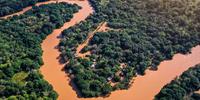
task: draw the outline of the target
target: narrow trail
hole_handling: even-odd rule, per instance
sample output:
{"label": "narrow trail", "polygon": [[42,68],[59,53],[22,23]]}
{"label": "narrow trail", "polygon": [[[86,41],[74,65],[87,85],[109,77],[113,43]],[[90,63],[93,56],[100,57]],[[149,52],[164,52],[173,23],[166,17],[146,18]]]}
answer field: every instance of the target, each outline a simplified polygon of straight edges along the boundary
{"label": "narrow trail", "polygon": [[87,56],[85,55],[90,55],[90,51],[89,51],[85,53],[81,53],[81,51],[84,47],[88,45],[89,41],[92,39],[96,32],[106,31],[107,27],[106,28],[107,23],[105,22],[100,23],[99,25],[93,32],[89,33],[87,39],[81,44],[76,48],[76,54],[74,54],[78,57],[79,57],[83,58]]}
{"label": "narrow trail", "polygon": [[[41,66],[40,71],[44,77],[44,79],[48,81],[53,87],[55,91],[59,94],[58,100],[124,100],[122,99],[131,100],[152,100],[155,95],[159,92],[161,88],[172,80],[177,76],[181,75],[181,73],[185,71],[190,67],[200,63],[200,46],[197,46],[192,49],[192,53],[187,55],[177,54],[174,56],[172,60],[164,61],[158,66],[158,70],[156,71],[151,71],[147,70],[146,75],[142,76],[138,76],[134,78],[134,82],[131,87],[127,90],[121,90],[112,92],[110,96],[106,98],[99,97],[97,98],[78,98],[76,93],[73,89],[69,83],[70,79],[62,69],[64,66],[59,63],[59,58],[58,58],[60,53],[56,48],[56,47],[59,43],[59,38],[57,38],[61,33],[63,30],[75,25],[77,23],[86,19],[89,15],[93,13],[93,9],[92,8],[87,0],[57,0],[60,2],[65,2],[73,4],[77,4],[83,8],[77,13],[74,16],[71,20],[70,22],[66,22],[61,28],[57,29],[56,29],[45,39],[41,45],[42,46],[43,54],[42,59],[43,57],[44,64],[45,65]],[[77,55],[85,57],[84,56],[86,55],[81,55],[80,52],[81,49],[88,44],[89,40],[93,37],[96,32],[100,31],[104,31],[107,29],[103,26],[107,23],[101,23],[99,27],[93,32],[89,33],[89,35],[86,41],[77,48]],[[23,11],[2,17],[6,19],[15,15],[19,15],[31,9],[33,7],[28,7],[23,9]],[[49,1],[45,2],[42,2],[35,5],[38,6],[44,4],[52,3],[56,3],[56,1]]]}

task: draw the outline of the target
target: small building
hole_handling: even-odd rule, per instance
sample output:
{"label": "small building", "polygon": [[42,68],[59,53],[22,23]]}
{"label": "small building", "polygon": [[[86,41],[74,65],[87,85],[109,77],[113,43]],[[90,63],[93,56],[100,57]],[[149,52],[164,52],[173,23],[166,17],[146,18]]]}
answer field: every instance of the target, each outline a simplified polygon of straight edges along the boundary
{"label": "small building", "polygon": [[108,77],[107,80],[110,81],[112,80],[112,77]]}
{"label": "small building", "polygon": [[92,64],[91,67],[94,68],[95,68],[95,64]]}

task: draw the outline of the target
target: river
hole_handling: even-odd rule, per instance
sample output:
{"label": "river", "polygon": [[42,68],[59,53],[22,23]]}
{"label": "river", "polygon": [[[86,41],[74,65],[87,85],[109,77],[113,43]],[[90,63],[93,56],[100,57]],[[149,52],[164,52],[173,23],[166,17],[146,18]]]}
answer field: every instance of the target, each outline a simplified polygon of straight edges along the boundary
{"label": "river", "polygon": [[59,2],[62,1],[70,3],[75,3],[82,7],[82,8],[78,13],[74,14],[74,16],[71,20],[70,22],[67,22],[59,29],[54,30],[43,42],[42,45],[43,54],[42,59],[43,57],[44,64],[40,69],[40,70],[43,75],[45,80],[46,80],[52,85],[54,89],[59,95],[58,100],[76,100],[77,96],[76,93],[69,84],[69,78],[63,70],[62,72],[62,69],[64,65],[61,65],[58,58],[60,53],[57,49],[55,49],[56,47],[59,43],[59,38],[57,38],[61,33],[64,30],[70,27],[75,25],[77,23],[86,19],[89,15],[93,13],[93,10],[88,1],[81,1],[59,0]]}
{"label": "river", "polygon": [[[4,19],[15,16],[16,14],[16,16],[19,15],[20,15],[33,8],[31,7],[33,6],[30,6],[23,9],[23,10],[16,13],[15,13],[1,17],[0,18],[4,18]],[[56,2],[52,0],[50,1],[40,2],[35,5],[36,6],[42,5],[45,4],[54,3]]]}
{"label": "river", "polygon": [[[78,98],[76,93],[71,86],[69,81],[70,81],[69,77],[66,74],[62,69],[64,65],[61,65],[58,58],[60,53],[56,48],[59,42],[58,36],[60,35],[63,30],[75,25],[77,23],[86,19],[89,15],[93,13],[93,10],[88,1],[78,0],[77,1],[73,0],[59,0],[60,3],[62,1],[70,3],[75,3],[82,7],[82,8],[78,13],[74,14],[74,16],[71,20],[70,22],[66,22],[61,28],[57,29],[56,29],[45,39],[41,45],[42,46],[43,54],[42,59],[43,57],[44,64],[45,65],[41,66],[40,71],[44,77],[44,79],[48,81],[53,87],[54,89],[58,94],[59,95],[58,100],[124,100],[122,99],[129,100],[152,100],[155,95],[159,92],[161,88],[183,72],[187,70],[190,67],[200,63],[200,46],[197,46],[192,49],[192,53],[187,55],[177,54],[174,56],[172,60],[164,61],[158,66],[158,70],[156,71],[152,71],[148,70],[146,71],[146,75],[142,76],[138,76],[134,78],[134,82],[131,87],[127,90],[120,90],[112,92],[110,96],[105,98],[101,97],[97,98]],[[33,7],[28,7],[17,13],[3,17],[3,18],[7,18],[12,16],[14,15],[18,15],[22,14],[28,10],[32,8]],[[37,6],[42,4],[46,4],[51,3],[56,1],[47,1],[49,2],[38,3]]]}
{"label": "river", "polygon": [[[160,91],[162,87],[168,83],[170,83],[175,77],[179,76],[185,71],[189,68],[195,65],[200,63],[200,46],[197,46],[192,49],[192,53],[187,55],[177,54],[174,56],[172,60],[168,60],[161,62],[162,63],[158,66],[158,70],[156,71],[146,70],[146,74],[143,76],[136,76],[138,77],[134,78],[134,82],[131,87],[127,90],[122,90],[114,92],[111,95],[107,100],[123,100],[123,98],[126,98],[126,100],[152,100],[156,94]],[[114,98],[116,99],[113,99]]]}

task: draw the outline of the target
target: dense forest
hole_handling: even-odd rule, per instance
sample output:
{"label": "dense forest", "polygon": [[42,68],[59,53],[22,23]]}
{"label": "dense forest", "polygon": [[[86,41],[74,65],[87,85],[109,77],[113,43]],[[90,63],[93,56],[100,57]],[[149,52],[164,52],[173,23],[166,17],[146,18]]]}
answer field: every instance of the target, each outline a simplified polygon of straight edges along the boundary
{"label": "dense forest", "polygon": [[[181,53],[185,54],[190,52],[191,48],[199,44],[200,42],[200,4],[197,0],[89,0],[95,11],[95,13],[82,22],[73,27],[70,28],[63,31],[59,47],[61,54],[61,61],[64,62],[70,61],[65,67],[66,72],[70,75],[73,81],[77,87],[80,93],[84,97],[92,97],[108,95],[111,91],[118,89],[127,89],[130,85],[132,78],[138,74],[144,75],[147,68],[151,68],[152,70],[156,70],[161,61],[171,59],[175,53]],[[78,45],[84,42],[91,31],[94,31],[101,22],[108,22],[107,26],[113,29],[106,32],[96,32],[94,36],[89,43],[81,52],[84,53],[90,50],[91,54],[84,58],[77,57],[76,52]],[[111,83],[115,83],[114,87]]]}
{"label": "dense forest", "polygon": [[[43,39],[55,29],[61,27],[63,23],[68,21],[72,18],[74,13],[78,12],[79,9],[82,9],[78,6],[65,3],[53,3],[39,6],[35,6],[30,10],[19,16],[15,16],[11,18],[5,19],[0,20],[0,99],[7,100],[55,100],[58,96],[56,92],[54,91],[52,87],[48,82],[44,80],[38,69],[43,63],[41,56],[42,56],[41,43]],[[23,1],[23,3],[25,2],[27,1]]]}
{"label": "dense forest", "polygon": [[160,93],[159,93],[155,96],[155,100],[199,100],[200,96],[200,94],[194,92],[197,91],[200,89],[200,65],[197,65],[193,67],[186,71],[179,77],[178,77],[165,86],[161,89]]}
{"label": "dense forest", "polygon": [[0,0],[0,17],[10,14],[20,11],[24,8],[30,6],[34,5],[39,2],[49,1],[47,0]]}

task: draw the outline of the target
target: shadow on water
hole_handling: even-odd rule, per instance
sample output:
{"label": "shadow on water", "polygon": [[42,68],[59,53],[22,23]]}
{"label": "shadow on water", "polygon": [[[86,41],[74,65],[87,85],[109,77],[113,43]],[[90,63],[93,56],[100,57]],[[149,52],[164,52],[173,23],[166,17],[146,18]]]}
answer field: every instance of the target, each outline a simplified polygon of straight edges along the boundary
{"label": "shadow on water", "polygon": [[68,66],[66,65],[61,69],[61,71],[65,72],[67,76],[65,77],[70,77],[69,81],[68,79],[69,83],[69,84],[76,93],[78,98],[82,98],[84,96],[82,96],[80,91],[74,81],[73,76],[68,73],[66,67]]}
{"label": "shadow on water", "polygon": [[75,90],[78,98],[82,98],[82,97],[81,93],[76,85],[75,86],[74,80],[70,80],[69,85],[72,86],[72,90],[73,88],[74,92]]}

